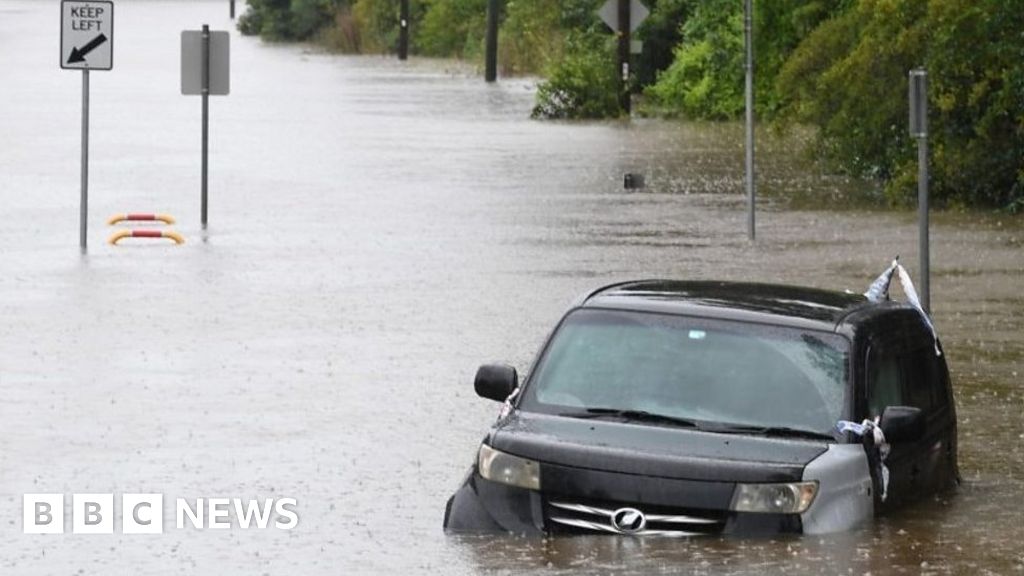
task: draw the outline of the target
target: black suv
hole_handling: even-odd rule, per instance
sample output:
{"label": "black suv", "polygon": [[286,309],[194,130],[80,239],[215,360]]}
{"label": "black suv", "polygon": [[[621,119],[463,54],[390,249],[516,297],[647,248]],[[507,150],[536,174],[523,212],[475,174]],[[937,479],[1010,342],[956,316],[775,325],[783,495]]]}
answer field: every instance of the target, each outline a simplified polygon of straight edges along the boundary
{"label": "black suv", "polygon": [[633,535],[685,535],[735,533],[820,533],[847,530],[890,508],[955,485],[958,478],[955,408],[945,359],[926,315],[916,306],[846,293],[774,285],[652,280],[614,284],[590,293],[568,311],[548,339],[521,387],[515,369],[502,365],[482,366],[474,384],[479,396],[505,402],[501,415],[482,443],[464,483],[447,504],[443,526],[447,532],[602,533]]}

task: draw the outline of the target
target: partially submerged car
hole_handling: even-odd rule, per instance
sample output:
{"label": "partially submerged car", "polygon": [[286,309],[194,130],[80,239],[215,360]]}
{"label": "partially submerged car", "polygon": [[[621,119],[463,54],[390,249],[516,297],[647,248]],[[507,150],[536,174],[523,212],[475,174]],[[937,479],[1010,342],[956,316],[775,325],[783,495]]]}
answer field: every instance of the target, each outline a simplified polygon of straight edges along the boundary
{"label": "partially submerged car", "polygon": [[650,280],[608,285],[585,296],[562,317],[521,385],[512,366],[486,365],[478,370],[474,387],[481,397],[506,402],[499,419],[484,439],[465,481],[448,503],[443,524],[447,532],[656,535],[823,533],[852,529],[880,513],[955,485],[958,481],[956,417],[948,370],[930,321],[918,305],[888,301],[888,279],[881,299],[877,289],[864,295],[774,285]]}

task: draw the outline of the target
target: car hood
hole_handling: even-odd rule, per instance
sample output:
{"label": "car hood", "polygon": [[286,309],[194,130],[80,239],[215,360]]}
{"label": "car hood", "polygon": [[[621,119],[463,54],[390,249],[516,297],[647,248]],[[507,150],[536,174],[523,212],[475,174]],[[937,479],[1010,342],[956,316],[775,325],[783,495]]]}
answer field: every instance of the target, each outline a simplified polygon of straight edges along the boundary
{"label": "car hood", "polygon": [[724,482],[779,482],[801,480],[804,466],[828,449],[827,440],[784,439],[756,436],[707,432],[690,429],[603,419],[585,419],[516,411],[501,422],[491,434],[489,443],[498,450],[547,464],[657,477]]}

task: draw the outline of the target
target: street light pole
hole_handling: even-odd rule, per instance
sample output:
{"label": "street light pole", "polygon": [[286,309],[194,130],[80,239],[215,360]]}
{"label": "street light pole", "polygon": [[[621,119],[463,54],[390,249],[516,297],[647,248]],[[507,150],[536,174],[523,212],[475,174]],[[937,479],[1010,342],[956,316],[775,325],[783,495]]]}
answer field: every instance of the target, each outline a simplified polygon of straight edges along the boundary
{"label": "street light pole", "polygon": [[918,141],[918,185],[919,239],[920,296],[922,306],[925,311],[930,313],[930,274],[929,217],[928,110],[927,87],[928,83],[927,72],[923,67],[909,71],[909,82],[910,135]]}
{"label": "street light pole", "polygon": [[748,237],[751,242],[756,239],[755,224],[756,189],[755,176],[754,147],[754,66],[753,31],[753,7],[752,0],[745,0],[744,26],[746,55],[745,60],[745,106],[746,110],[745,127],[745,177],[748,208]]}

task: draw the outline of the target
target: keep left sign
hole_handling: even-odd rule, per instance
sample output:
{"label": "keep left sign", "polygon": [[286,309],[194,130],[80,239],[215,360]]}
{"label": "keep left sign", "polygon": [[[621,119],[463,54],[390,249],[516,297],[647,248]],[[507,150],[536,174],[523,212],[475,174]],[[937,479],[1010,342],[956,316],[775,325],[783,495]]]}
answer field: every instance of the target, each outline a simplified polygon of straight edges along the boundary
{"label": "keep left sign", "polygon": [[112,1],[94,0],[62,0],[61,5],[62,16],[61,29],[61,67],[65,69],[84,70],[112,70],[114,5]]}

